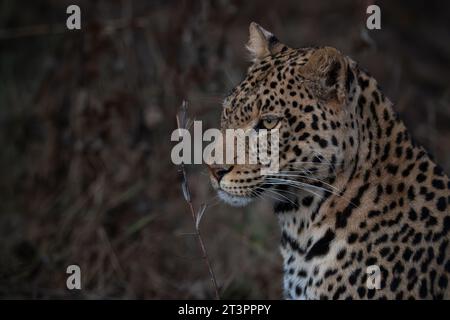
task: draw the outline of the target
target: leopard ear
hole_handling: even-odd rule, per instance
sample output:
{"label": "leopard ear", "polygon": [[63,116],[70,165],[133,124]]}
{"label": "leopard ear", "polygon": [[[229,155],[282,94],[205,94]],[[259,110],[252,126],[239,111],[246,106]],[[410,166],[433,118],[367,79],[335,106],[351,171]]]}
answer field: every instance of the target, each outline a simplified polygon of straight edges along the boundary
{"label": "leopard ear", "polygon": [[331,47],[325,47],[316,50],[303,68],[303,73],[305,77],[315,81],[319,86],[316,91],[320,97],[325,100],[335,100],[340,104],[347,103],[352,91],[354,79],[354,75],[350,68],[347,58],[336,49]]}
{"label": "leopard ear", "polygon": [[266,30],[256,23],[252,22],[249,27],[249,40],[246,46],[251,55],[252,61],[257,62],[255,61],[261,60],[268,56],[281,52],[286,46],[279,42],[277,38],[270,32]]}

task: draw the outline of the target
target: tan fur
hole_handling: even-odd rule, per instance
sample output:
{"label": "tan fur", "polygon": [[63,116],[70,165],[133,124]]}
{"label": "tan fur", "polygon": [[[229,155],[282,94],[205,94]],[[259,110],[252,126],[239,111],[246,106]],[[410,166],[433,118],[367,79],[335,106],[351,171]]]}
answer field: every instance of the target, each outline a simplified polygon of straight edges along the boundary
{"label": "tan fur", "polygon": [[[272,176],[261,175],[260,165],[235,165],[227,168],[225,175],[212,175],[213,184],[223,199],[229,203],[241,205],[260,197],[271,199],[281,228],[281,252],[284,264],[284,295],[290,299],[436,299],[450,298],[449,280],[450,276],[450,180],[423,148],[412,140],[404,124],[397,116],[390,101],[383,95],[375,80],[352,60],[331,47],[294,49],[277,42],[273,48],[268,45],[267,33],[253,23],[250,27],[250,47],[255,56],[255,61],[249,69],[246,79],[240,83],[224,101],[221,129],[259,127],[266,115],[278,119],[277,127],[280,134],[280,174]],[[381,288],[377,290],[367,287],[367,268],[374,265],[381,269]]]}

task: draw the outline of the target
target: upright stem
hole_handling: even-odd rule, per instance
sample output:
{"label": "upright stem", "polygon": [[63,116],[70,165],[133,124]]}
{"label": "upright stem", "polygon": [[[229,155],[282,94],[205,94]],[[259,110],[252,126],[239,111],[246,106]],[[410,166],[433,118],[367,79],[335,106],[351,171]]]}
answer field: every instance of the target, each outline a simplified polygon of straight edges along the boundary
{"label": "upright stem", "polygon": [[184,165],[181,165],[181,168],[183,176],[183,182],[185,190],[188,196],[185,195],[185,198],[189,206],[194,224],[196,231],[196,233],[202,254],[202,257],[205,261],[208,269],[215,294],[215,298],[220,301],[220,296],[215,275],[213,271],[207,251],[206,247],[203,240],[198,226],[196,214],[190,195],[190,191],[187,179],[186,171],[185,170]]}
{"label": "upright stem", "polygon": [[[206,210],[206,206],[202,208],[202,212],[196,214],[196,210],[195,210],[193,205],[188,182],[186,170],[184,164],[180,164],[180,169],[182,176],[182,187],[183,195],[185,199],[189,206],[194,224],[195,229],[198,240],[202,254],[202,257],[205,261],[209,272],[215,295],[216,300],[220,300],[219,292],[215,275],[213,271],[207,251],[206,247],[203,240],[200,232],[199,223],[204,210]],[[187,107],[187,102],[183,101],[179,115],[177,115],[177,120],[178,128],[186,128],[188,122],[186,113]]]}

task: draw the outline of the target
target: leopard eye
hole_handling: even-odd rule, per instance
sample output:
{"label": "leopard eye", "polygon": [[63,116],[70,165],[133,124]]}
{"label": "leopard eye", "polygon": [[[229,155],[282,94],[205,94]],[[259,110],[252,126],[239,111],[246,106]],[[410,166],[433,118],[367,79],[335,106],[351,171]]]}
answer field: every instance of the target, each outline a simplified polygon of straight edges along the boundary
{"label": "leopard eye", "polygon": [[261,123],[263,128],[270,130],[274,128],[278,124],[279,120],[280,119],[272,118],[268,118],[266,119],[262,119]]}

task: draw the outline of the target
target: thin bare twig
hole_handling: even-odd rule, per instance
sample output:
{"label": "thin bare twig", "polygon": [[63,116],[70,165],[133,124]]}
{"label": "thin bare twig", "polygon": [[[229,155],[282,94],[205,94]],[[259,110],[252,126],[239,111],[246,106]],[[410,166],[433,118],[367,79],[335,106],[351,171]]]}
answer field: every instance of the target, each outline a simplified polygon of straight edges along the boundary
{"label": "thin bare twig", "polygon": [[[189,187],[186,170],[184,163],[182,163],[179,170],[182,176],[182,189],[184,198],[188,204],[191,213],[195,228],[195,235],[197,236],[200,247],[202,253],[202,257],[205,261],[208,269],[215,294],[216,299],[220,301],[220,297],[216,279],[207,251],[207,250],[201,235],[199,226],[202,217],[207,208],[207,204],[202,204],[197,212],[194,208]],[[183,101],[179,112],[176,117],[177,123],[179,129],[187,129],[189,126],[189,120],[187,117],[187,102]]]}

